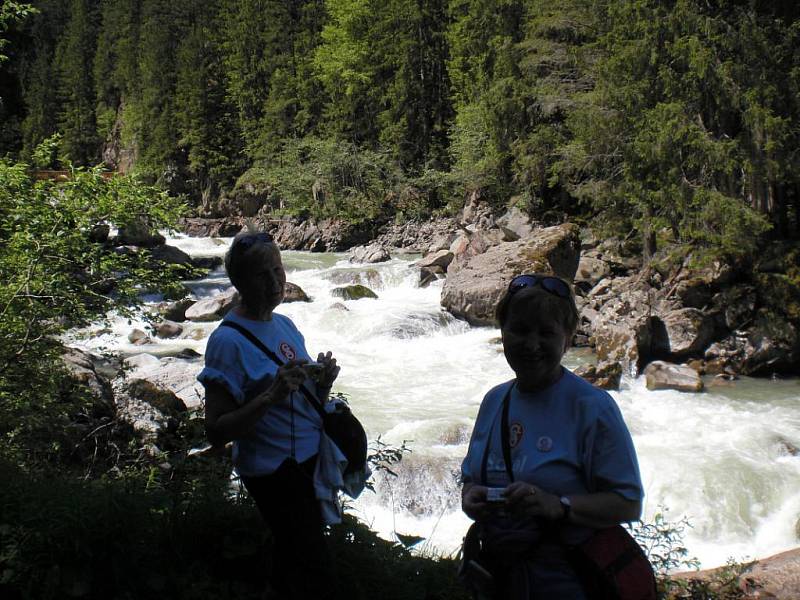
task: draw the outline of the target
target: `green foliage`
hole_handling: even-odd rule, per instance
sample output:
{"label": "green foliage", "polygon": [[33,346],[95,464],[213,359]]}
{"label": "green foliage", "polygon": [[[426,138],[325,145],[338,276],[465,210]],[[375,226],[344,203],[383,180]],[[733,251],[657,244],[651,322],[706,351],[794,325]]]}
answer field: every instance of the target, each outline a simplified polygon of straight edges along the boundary
{"label": "green foliage", "polygon": [[[62,397],[63,371],[59,366],[60,345],[57,336],[67,328],[100,318],[109,310],[132,311],[144,289],[162,289],[167,291],[179,285],[177,274],[173,268],[154,263],[147,251],[119,252],[96,236],[97,228],[106,225],[121,227],[144,223],[152,229],[172,227],[182,208],[179,202],[128,177],[103,178],[100,167],[88,169],[67,165],[70,175],[67,181],[59,183],[49,180],[37,181],[30,175],[26,164],[0,160],[0,345],[0,430],[6,450],[25,447],[26,435],[36,436],[41,426],[57,429],[68,412],[76,407]],[[36,156],[46,156],[52,151],[42,147]]]}

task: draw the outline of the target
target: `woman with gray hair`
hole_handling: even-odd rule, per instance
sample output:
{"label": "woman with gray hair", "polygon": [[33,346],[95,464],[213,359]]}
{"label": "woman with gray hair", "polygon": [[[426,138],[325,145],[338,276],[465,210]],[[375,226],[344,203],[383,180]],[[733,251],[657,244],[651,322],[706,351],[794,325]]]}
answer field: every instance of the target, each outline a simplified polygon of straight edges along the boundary
{"label": "woman with gray hair", "polygon": [[198,376],[206,391],[206,430],[209,441],[216,447],[233,441],[233,459],[236,470],[273,534],[272,582],[281,598],[326,598],[331,596],[331,563],[323,533],[323,523],[313,484],[322,427],[321,417],[311,402],[298,392],[302,386],[315,392],[317,398],[326,399],[340,370],[331,352],[320,353],[315,364],[311,361],[302,335],[288,317],[272,312],[284,299],[286,275],[278,248],[268,233],[241,233],[235,237],[224,261],[228,276],[240,295],[240,304],[226,315],[222,324],[210,336],[205,355],[205,367]]}

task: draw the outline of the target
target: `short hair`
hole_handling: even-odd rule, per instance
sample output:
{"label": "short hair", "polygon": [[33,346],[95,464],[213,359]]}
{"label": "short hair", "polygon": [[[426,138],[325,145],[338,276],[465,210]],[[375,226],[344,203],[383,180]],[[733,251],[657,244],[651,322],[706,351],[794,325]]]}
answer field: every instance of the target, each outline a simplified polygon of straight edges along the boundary
{"label": "short hair", "polygon": [[[507,319],[511,302],[514,297],[523,293],[540,303],[546,308],[548,313],[556,315],[570,339],[575,335],[579,321],[579,315],[572,286],[564,278],[559,277],[565,284],[569,291],[569,298],[563,298],[541,287],[540,285],[513,290],[507,288],[496,307],[495,316],[499,326],[503,327]],[[555,277],[550,275],[535,273],[534,275],[540,277]]]}
{"label": "short hair", "polygon": [[259,232],[248,231],[239,233],[235,236],[231,245],[225,255],[224,264],[226,272],[232,284],[239,293],[241,303],[249,309],[259,310],[263,302],[257,287],[253,285],[252,275],[264,262],[268,254],[272,252],[280,252],[276,243],[268,236],[257,239],[256,243],[243,247],[240,242],[244,238],[259,235]]}

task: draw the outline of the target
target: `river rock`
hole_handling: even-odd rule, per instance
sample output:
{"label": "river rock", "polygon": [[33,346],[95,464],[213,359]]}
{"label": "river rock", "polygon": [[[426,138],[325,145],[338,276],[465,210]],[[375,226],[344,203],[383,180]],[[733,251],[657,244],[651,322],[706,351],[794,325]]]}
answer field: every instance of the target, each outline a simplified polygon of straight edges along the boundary
{"label": "river rock", "polygon": [[185,298],[171,303],[164,303],[159,306],[158,310],[165,320],[176,322],[181,322],[186,321],[186,310],[197,302],[196,300],[189,298]]}
{"label": "river rock", "polygon": [[419,287],[422,288],[428,287],[432,282],[446,277],[446,272],[441,266],[434,266],[428,267],[424,267],[420,269],[419,283]]}
{"label": "river rock", "polygon": [[127,338],[130,343],[136,345],[142,345],[152,343],[152,339],[143,331],[137,328],[131,331],[128,335]]}
{"label": "river rock", "polygon": [[197,302],[185,311],[186,318],[191,321],[202,322],[216,321],[220,319],[238,303],[239,296],[235,288],[232,287],[227,290],[213,297],[201,300]]}
{"label": "river rock", "polygon": [[370,298],[375,299],[379,297],[368,287],[361,285],[351,285],[342,287],[334,288],[331,292],[332,296],[341,298],[345,300],[357,300],[365,298]]}
{"label": "river rock", "polygon": [[93,400],[92,405],[92,413],[94,417],[107,416],[113,417],[116,412],[113,397],[112,387],[107,379],[98,373],[93,356],[89,353],[79,349],[65,346],[61,359],[70,377],[71,382],[88,390]]}
{"label": "river rock", "polygon": [[415,265],[421,268],[439,267],[445,271],[454,258],[454,254],[448,249],[443,249],[433,253],[429,254],[416,262]]}
{"label": "river rock", "polygon": [[370,268],[362,271],[348,270],[335,271],[322,275],[325,279],[336,285],[365,285],[372,288],[381,288],[383,284],[380,274],[375,268]]}
{"label": "river rock", "polygon": [[684,392],[699,392],[703,390],[703,384],[702,380],[696,371],[686,366],[673,364],[660,361],[653,361],[644,370],[644,374],[646,378],[646,385],[649,390],[671,389]]}
{"label": "river rock", "polygon": [[125,226],[119,228],[117,236],[115,237],[114,244],[120,246],[134,246],[151,248],[165,244],[165,237],[156,231],[152,230],[148,224],[140,219]]}
{"label": "river rock", "polygon": [[575,284],[585,289],[592,289],[602,280],[610,275],[611,269],[607,262],[592,256],[583,255],[580,259],[575,277]]}
{"label": "river rock", "polygon": [[484,252],[466,259],[460,268],[452,270],[457,258],[451,263],[443,289],[441,303],[449,311],[456,316],[476,325],[494,324],[494,311],[497,303],[513,277],[521,273],[532,272],[553,273],[571,281],[578,266],[579,244],[578,227],[571,223],[539,230],[529,238],[515,242],[509,242],[490,247]]}
{"label": "river rock", "polygon": [[800,371],[800,339],[796,326],[782,316],[762,308],[758,313],[754,326],[749,332],[743,352],[743,357],[740,373],[747,375],[770,375],[774,373],[786,373],[795,374]]}
{"label": "river rock", "polygon": [[183,332],[183,327],[179,324],[175,322],[167,320],[164,320],[155,325],[155,332],[158,338],[169,339],[179,337]]}
{"label": "river rock", "polygon": [[286,282],[285,287],[285,293],[283,303],[300,302],[311,302],[311,300],[305,292],[297,285],[290,282]]}
{"label": "river rock", "polygon": [[669,341],[669,349],[672,356],[678,359],[691,355],[695,355],[704,351],[713,340],[715,331],[713,319],[699,309],[690,307],[675,310],[668,312],[662,316],[662,321],[665,325]]}
{"label": "river rock", "polygon": [[508,211],[498,218],[495,223],[503,232],[505,237],[505,241],[514,241],[526,238],[532,234],[536,227],[529,216],[516,207],[511,207]]}
{"label": "river rock", "polygon": [[[745,600],[797,600],[800,596],[800,547],[743,565],[741,574],[735,575],[733,582],[738,588],[736,597],[730,594],[724,597],[735,597]],[[725,566],[713,569],[673,574],[670,578],[686,582],[696,581],[714,590],[714,586],[730,581],[729,569]],[[670,600],[677,600],[685,596],[671,595]]]}
{"label": "river rock", "polygon": [[128,385],[128,393],[134,397],[148,404],[168,416],[175,416],[179,414],[184,413],[188,410],[185,404],[175,393],[170,390],[161,388],[149,381],[142,379],[132,379]]}
{"label": "river rock", "polygon": [[623,371],[622,365],[618,362],[608,362],[595,365],[585,365],[575,370],[575,374],[579,376],[600,388],[607,390],[618,390],[619,388]]}
{"label": "river rock", "polygon": [[125,389],[127,382],[136,379],[142,379],[150,382],[159,388],[171,391],[184,402],[188,408],[195,408],[201,405],[204,394],[203,386],[195,378],[203,367],[202,362],[193,358],[189,360],[175,357],[168,357],[160,359],[152,355],[144,353],[125,359],[124,363],[128,369],[127,379],[118,378],[114,383],[115,388]]}
{"label": "river rock", "polygon": [[181,231],[187,235],[194,237],[208,237],[212,238],[223,237],[231,237],[236,235],[242,228],[244,224],[243,219],[239,217],[223,218],[212,218],[191,217],[179,219],[178,224]]}
{"label": "river rock", "polygon": [[165,244],[161,245],[157,246],[151,250],[151,257],[156,260],[169,264],[186,265],[192,265],[192,259],[190,255],[176,247]]}
{"label": "river rock", "polygon": [[391,258],[387,249],[379,244],[374,243],[367,246],[359,246],[352,249],[350,254],[349,261],[355,263],[373,263],[386,262]]}

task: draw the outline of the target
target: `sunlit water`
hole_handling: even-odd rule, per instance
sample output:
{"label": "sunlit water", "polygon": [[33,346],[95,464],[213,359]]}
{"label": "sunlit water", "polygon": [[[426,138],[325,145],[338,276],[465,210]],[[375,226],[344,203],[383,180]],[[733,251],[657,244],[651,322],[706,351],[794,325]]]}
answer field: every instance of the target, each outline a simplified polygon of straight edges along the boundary
{"label": "sunlit water", "polygon": [[[425,537],[421,550],[449,554],[456,550],[469,523],[459,509],[458,471],[481,398],[490,387],[513,376],[501,352],[496,328],[473,328],[442,311],[439,302],[441,284],[419,289],[412,257],[398,257],[379,265],[350,265],[342,255],[283,252],[289,280],[301,286],[314,301],[283,305],[277,310],[291,317],[305,336],[309,352],[332,350],[342,368],[335,390],[347,393],[370,438],[397,445],[405,441],[412,451],[393,469],[397,475],[378,477],[377,495],[367,491],[349,509],[388,539],[396,532]],[[667,506],[670,521],[687,517],[692,525],[684,540],[705,568],[721,564],[731,557],[738,559],[763,557],[798,545],[797,521],[800,516],[800,456],[792,456],[784,442],[800,447],[800,381],[743,379],[728,387],[713,387],[704,394],[686,394],[670,391],[649,392],[641,379],[623,381],[623,389],[613,394],[634,437],[646,492],[645,519]],[[99,326],[78,335],[74,342],[87,348],[163,355],[188,347],[203,353],[208,335],[218,324],[189,324],[182,338],[141,346],[129,345],[127,335],[133,326],[144,324],[117,319],[106,330]],[[347,272],[359,273],[380,298],[343,302],[330,294]],[[168,241],[195,256],[222,256],[231,240],[178,237]],[[218,293],[229,285],[221,269],[204,280],[188,284],[199,298]],[[570,369],[592,358],[584,351],[571,351],[564,360]]]}

